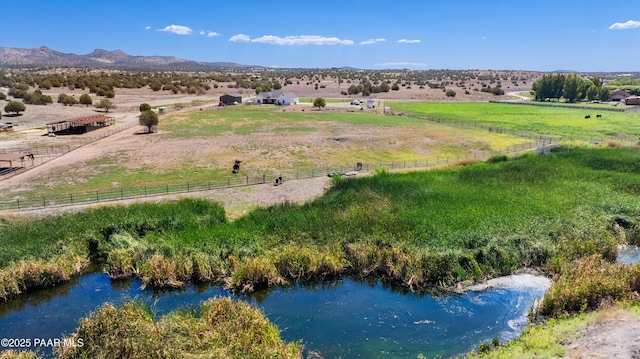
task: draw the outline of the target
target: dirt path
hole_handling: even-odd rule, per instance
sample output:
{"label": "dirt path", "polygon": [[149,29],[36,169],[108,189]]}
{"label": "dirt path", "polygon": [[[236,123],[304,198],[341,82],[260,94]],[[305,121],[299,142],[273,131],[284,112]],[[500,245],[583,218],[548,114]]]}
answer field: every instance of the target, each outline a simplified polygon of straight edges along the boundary
{"label": "dirt path", "polygon": [[640,358],[640,317],[626,313],[621,310],[604,310],[599,316],[594,324],[589,325],[578,333],[581,337],[566,346],[568,350],[566,357],[571,358],[603,358],[635,359]]}

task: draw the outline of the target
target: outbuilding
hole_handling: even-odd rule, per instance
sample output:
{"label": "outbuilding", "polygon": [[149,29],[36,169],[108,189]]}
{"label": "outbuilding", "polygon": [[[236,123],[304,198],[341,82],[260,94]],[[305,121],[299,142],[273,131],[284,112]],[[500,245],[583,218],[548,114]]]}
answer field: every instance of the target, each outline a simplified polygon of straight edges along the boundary
{"label": "outbuilding", "polygon": [[[0,154],[0,168],[10,168],[15,167],[14,164],[20,164],[21,168],[24,164],[25,157],[29,157],[30,155],[29,154],[17,153],[2,153],[4,154]],[[5,165],[8,164],[8,167]]]}
{"label": "outbuilding", "polygon": [[640,96],[631,96],[627,98],[626,97],[625,104],[628,105],[640,105]]}
{"label": "outbuilding", "polygon": [[229,105],[233,105],[242,104],[242,96],[239,94],[226,94],[221,96],[220,96],[219,100],[220,104]]}
{"label": "outbuilding", "polygon": [[615,89],[617,90],[612,91],[611,96],[611,101],[619,102],[626,99],[626,98],[630,97],[630,93],[624,90],[620,89]]}
{"label": "outbuilding", "polygon": [[71,119],[58,121],[47,123],[48,134],[55,134],[59,135],[64,134],[68,135],[71,134],[81,134],[115,124],[115,117],[99,114],[101,115],[93,115],[73,118]]}

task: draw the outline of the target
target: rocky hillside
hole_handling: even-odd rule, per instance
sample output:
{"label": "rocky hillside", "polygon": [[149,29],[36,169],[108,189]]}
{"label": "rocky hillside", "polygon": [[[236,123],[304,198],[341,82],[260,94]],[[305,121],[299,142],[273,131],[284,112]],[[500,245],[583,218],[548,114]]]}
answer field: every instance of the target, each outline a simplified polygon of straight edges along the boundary
{"label": "rocky hillside", "polygon": [[107,68],[149,70],[176,70],[193,71],[226,68],[241,68],[246,66],[234,63],[222,62],[199,62],[182,59],[171,56],[132,56],[120,50],[111,51],[100,49],[95,50],[89,54],[81,55],[60,52],[44,46],[39,48],[28,49],[0,47],[0,67],[27,67],[40,66],[73,67]]}

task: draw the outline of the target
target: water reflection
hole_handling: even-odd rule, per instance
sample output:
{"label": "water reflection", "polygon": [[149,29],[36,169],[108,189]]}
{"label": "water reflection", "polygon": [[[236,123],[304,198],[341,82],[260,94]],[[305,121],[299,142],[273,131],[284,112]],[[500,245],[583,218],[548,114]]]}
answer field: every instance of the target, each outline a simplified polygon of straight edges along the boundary
{"label": "water reflection", "polygon": [[618,252],[617,261],[622,263],[626,263],[633,264],[640,263],[640,246],[634,245],[626,245],[618,248]]}
{"label": "water reflection", "polygon": [[[534,299],[542,296],[548,285],[548,280],[540,281],[532,277],[516,277],[520,280],[472,290],[465,294],[444,296],[405,293],[400,289],[372,281],[359,282],[346,278],[333,281],[262,290],[251,295],[243,294],[235,296],[262,309],[266,316],[281,329],[283,338],[288,341],[303,340],[306,350],[318,353],[327,358],[416,357],[420,352],[429,357],[436,355],[448,356],[465,352],[476,347],[480,341],[488,342],[496,336],[503,342],[517,336],[526,324],[526,313]],[[233,296],[228,291],[216,286],[191,285],[179,290],[143,290],[138,280],[111,282],[106,274],[87,274],[65,285],[37,292],[0,305],[0,337],[27,338],[59,338],[74,331],[80,318],[84,317],[105,302],[119,303],[130,298],[139,298],[152,304],[158,316],[183,307],[195,308],[200,302],[216,296]]]}

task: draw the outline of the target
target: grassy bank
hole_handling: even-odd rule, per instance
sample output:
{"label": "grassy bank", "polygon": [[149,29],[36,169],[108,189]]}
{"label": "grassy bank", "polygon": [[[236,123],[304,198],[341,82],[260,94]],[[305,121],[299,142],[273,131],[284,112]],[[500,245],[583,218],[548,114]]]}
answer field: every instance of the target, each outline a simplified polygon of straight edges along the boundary
{"label": "grassy bank", "polygon": [[156,320],[150,307],[141,302],[128,302],[117,308],[110,304],[105,304],[89,317],[81,320],[77,330],[70,339],[74,342],[84,341],[82,346],[62,348],[59,355],[60,359],[83,358],[205,358],[301,358],[301,349],[299,344],[282,342],[279,330],[264,317],[261,312],[245,303],[227,298],[216,298],[203,303],[197,311],[185,310],[174,311]]}
{"label": "grassy bank", "polygon": [[[615,322],[623,316],[629,316],[640,318],[640,307],[637,303],[623,304],[617,307],[608,307],[600,310],[557,319],[552,319],[527,329],[516,339],[503,346],[495,347],[491,344],[485,342],[479,351],[468,354],[466,358],[506,359],[517,358],[544,358],[573,357],[585,357],[585,353],[569,348],[573,342],[579,339],[588,332],[586,328]],[[595,357],[606,357],[607,348],[603,347],[604,352],[594,353],[587,353]],[[608,343],[608,345],[624,344],[633,346],[633,343]]]}
{"label": "grassy bank", "polygon": [[[162,233],[181,230],[188,231],[198,227],[211,226],[226,222],[224,211],[219,205],[209,202],[188,200],[178,202],[150,205],[144,204],[136,204],[129,206],[107,206],[91,210],[78,214],[67,214],[35,220],[20,217],[11,219],[5,218],[0,226],[0,240],[3,250],[0,254],[0,299],[7,299],[29,290],[51,286],[68,280],[71,276],[79,274],[83,271],[90,261],[102,262],[108,253],[115,252],[124,244],[117,242],[118,234],[131,233],[138,237],[143,237],[149,232]],[[153,250],[162,250],[162,246],[156,245]],[[106,243],[103,238],[114,238]]]}
{"label": "grassy bank", "polygon": [[220,205],[202,200],[189,199],[171,203],[105,207],[38,221],[9,222],[0,226],[0,236],[4,250],[0,255],[5,288],[15,288],[10,270],[20,262],[57,261],[63,253],[70,253],[104,263],[113,279],[137,276],[147,285],[176,288],[188,281],[216,281],[237,289],[249,290],[299,279],[308,280],[347,273],[357,276],[373,276],[417,289],[508,274],[526,267],[538,267],[553,273],[561,273],[564,263],[593,254],[614,259],[618,241],[637,242],[640,211],[636,198],[640,185],[638,180],[640,152],[618,148],[602,149],[559,149],[546,156],[525,155],[515,159],[488,164],[480,163],[441,170],[394,174],[381,173],[370,177],[338,181],[324,197],[306,205],[282,205],[259,209],[233,222],[228,222]]}
{"label": "grassy bank", "polygon": [[[87,358],[125,358],[129,359],[166,358],[301,358],[301,347],[299,343],[287,343],[281,339],[279,329],[268,321],[260,311],[241,301],[234,301],[228,298],[214,298],[202,303],[196,310],[185,309],[174,311],[159,318],[154,315],[152,306],[140,301],[127,302],[118,307],[108,303],[103,305],[88,317],[81,320],[75,333],[64,339],[65,343],[74,343],[56,348],[58,359]],[[32,351],[8,351],[0,353],[0,359],[35,359],[43,357]]]}
{"label": "grassy bank", "polygon": [[[552,137],[573,138],[597,136],[629,138],[635,141],[640,135],[640,126],[638,122],[640,114],[602,111],[600,119],[596,117],[597,107],[592,110],[558,107],[546,107],[489,103],[438,103],[434,102],[394,103],[390,102],[386,104],[397,112],[403,112],[452,121],[503,128],[513,131],[521,131],[544,135],[554,135]],[[588,114],[592,114],[588,120],[583,117]]]}

